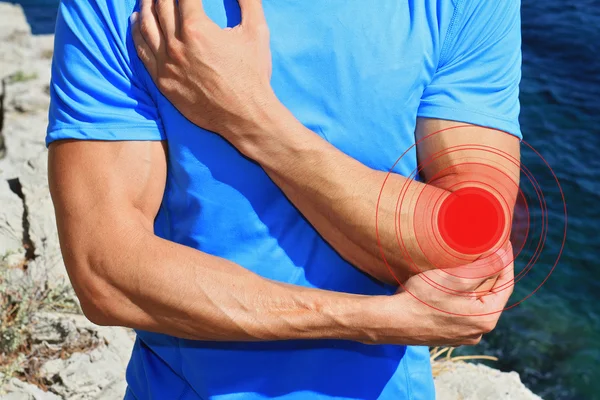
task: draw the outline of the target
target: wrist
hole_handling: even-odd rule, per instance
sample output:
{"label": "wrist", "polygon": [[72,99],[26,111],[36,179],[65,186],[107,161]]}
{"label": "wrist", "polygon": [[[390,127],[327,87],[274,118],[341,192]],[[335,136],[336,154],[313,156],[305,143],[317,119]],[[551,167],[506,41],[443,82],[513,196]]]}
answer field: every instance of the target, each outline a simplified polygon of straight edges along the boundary
{"label": "wrist", "polygon": [[385,339],[382,333],[389,326],[393,326],[393,316],[388,313],[389,309],[386,302],[389,296],[369,296],[330,292],[317,291],[309,290],[311,299],[304,305],[310,309],[313,316],[303,320],[302,327],[293,330],[302,333],[298,336],[291,337],[291,339],[328,339],[347,340],[373,344],[384,343]]}
{"label": "wrist", "polygon": [[262,164],[273,161],[273,157],[277,157],[287,152],[293,153],[295,149],[302,145],[302,137],[301,130],[305,128],[279,100],[273,92],[263,97],[263,98],[250,114],[248,120],[244,123],[232,128],[230,134],[224,136],[244,155]]}
{"label": "wrist", "polygon": [[411,318],[409,314],[411,307],[409,307],[410,295],[406,294],[397,294],[393,296],[352,296],[351,308],[338,303],[334,309],[330,307],[323,311],[330,321],[334,321],[332,332],[340,332],[335,336],[328,336],[332,339],[335,338],[371,344],[409,344],[411,340],[408,330],[410,326],[415,324],[415,320]]}
{"label": "wrist", "polygon": [[413,300],[411,295],[407,293],[401,293],[390,296],[374,296],[367,299],[364,304],[364,319],[363,323],[367,324],[366,337],[362,342],[373,344],[387,344],[408,345],[414,342],[412,335],[411,330],[414,332],[415,326],[419,319],[411,316],[414,306],[411,302]]}
{"label": "wrist", "polygon": [[373,343],[375,338],[371,329],[373,314],[371,311],[373,298],[368,296],[348,295],[341,295],[343,298],[322,308],[322,313],[330,323],[332,335],[329,335],[328,339],[339,339]]}

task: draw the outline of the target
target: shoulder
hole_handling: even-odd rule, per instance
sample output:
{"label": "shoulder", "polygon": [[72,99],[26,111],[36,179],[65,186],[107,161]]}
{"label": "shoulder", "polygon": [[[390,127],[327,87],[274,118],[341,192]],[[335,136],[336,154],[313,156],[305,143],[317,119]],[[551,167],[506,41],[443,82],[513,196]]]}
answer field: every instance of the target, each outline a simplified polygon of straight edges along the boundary
{"label": "shoulder", "polygon": [[55,56],[53,60],[54,68],[80,73],[97,70],[107,76],[106,67],[120,71],[125,75],[131,76],[131,66],[135,50],[131,39],[129,19],[136,5],[136,0],[62,0],[59,7],[55,31]]}
{"label": "shoulder", "polygon": [[454,0],[455,6],[453,21],[446,37],[443,61],[449,61],[454,57],[477,53],[482,54],[483,50],[494,48],[498,50],[500,42],[507,51],[511,49],[520,49],[520,8],[521,4],[520,0]]}
{"label": "shoulder", "polygon": [[136,0],[62,0],[59,5],[57,29],[66,28],[76,33],[90,32],[103,33],[107,36],[118,37],[124,39],[129,26],[129,18],[136,6]]}
{"label": "shoulder", "polygon": [[135,4],[133,0],[62,0],[57,19],[50,91],[50,104],[47,143],[61,139],[126,140],[162,140],[163,136],[153,95],[148,90],[151,81],[136,54],[129,31],[129,18]]}
{"label": "shoulder", "polygon": [[499,23],[503,21],[518,21],[520,14],[521,0],[454,0],[456,17],[462,25],[470,24],[477,25],[482,25],[490,23]]}

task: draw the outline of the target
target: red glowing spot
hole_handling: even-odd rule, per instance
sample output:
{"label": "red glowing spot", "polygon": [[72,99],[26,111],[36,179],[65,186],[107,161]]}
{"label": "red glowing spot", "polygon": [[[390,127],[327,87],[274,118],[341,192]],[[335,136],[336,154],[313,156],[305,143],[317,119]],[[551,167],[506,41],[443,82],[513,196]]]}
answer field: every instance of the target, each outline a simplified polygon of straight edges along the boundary
{"label": "red glowing spot", "polygon": [[505,229],[505,216],[501,204],[493,194],[483,189],[475,187],[469,187],[456,190],[442,202],[438,215],[438,225],[441,237],[447,245],[457,252],[470,255],[483,253],[491,249],[500,239]]}

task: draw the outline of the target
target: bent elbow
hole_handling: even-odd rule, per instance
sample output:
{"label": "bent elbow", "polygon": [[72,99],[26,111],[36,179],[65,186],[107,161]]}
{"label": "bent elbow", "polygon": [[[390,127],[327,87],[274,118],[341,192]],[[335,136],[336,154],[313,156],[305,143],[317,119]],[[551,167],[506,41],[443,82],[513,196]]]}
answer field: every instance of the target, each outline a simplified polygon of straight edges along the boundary
{"label": "bent elbow", "polygon": [[96,325],[105,326],[113,326],[118,325],[117,304],[119,296],[115,296],[116,288],[112,287],[106,280],[94,273],[94,269],[86,265],[78,265],[71,268],[67,267],[70,271],[78,271],[71,280],[73,286],[80,303],[81,309],[86,318]]}
{"label": "bent elbow", "polygon": [[86,318],[93,323],[100,326],[114,326],[118,325],[116,316],[113,314],[112,307],[107,305],[101,304],[90,299],[79,297],[80,302],[82,311]]}

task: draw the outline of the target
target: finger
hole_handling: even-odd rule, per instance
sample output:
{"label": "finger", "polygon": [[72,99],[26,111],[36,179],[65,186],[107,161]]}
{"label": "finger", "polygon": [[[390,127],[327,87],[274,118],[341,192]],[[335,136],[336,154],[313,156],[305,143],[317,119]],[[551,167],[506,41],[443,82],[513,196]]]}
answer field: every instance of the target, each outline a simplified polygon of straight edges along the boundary
{"label": "finger", "polygon": [[262,4],[262,0],[238,0],[241,10],[242,25],[252,27],[266,26],[266,21]]}
{"label": "finger", "polygon": [[494,292],[497,292],[505,288],[514,286],[515,281],[514,280],[514,263],[510,262],[508,266],[501,272],[495,285],[493,289]]}
{"label": "finger", "polygon": [[485,298],[490,295],[493,294],[492,290],[496,284],[498,278],[497,276],[488,279],[479,286],[474,292],[476,294],[476,298],[481,301],[485,303]]}
{"label": "finger", "polygon": [[471,337],[470,337],[466,343],[466,345],[470,345],[471,346],[479,344],[481,342],[483,335],[476,335]]}
{"label": "finger", "polygon": [[160,28],[164,36],[167,41],[175,38],[178,33],[179,19],[179,14],[177,11],[177,0],[155,0],[154,8],[160,24]]}
{"label": "finger", "polygon": [[514,263],[510,263],[508,267],[503,270],[498,279],[492,290],[495,296],[490,296],[494,301],[499,309],[503,309],[508,301],[513,291],[514,286],[515,282],[514,275]]}
{"label": "finger", "polygon": [[179,0],[178,4],[181,20],[185,23],[189,22],[192,23],[196,23],[209,20],[209,19],[204,10],[202,0]]}
{"label": "finger", "polygon": [[153,79],[156,77],[156,60],[154,54],[142,35],[140,28],[139,19],[139,14],[135,12],[132,16],[132,34],[137,54],[140,59],[145,66],[148,71]]}
{"label": "finger", "polygon": [[484,259],[476,261],[473,265],[474,267],[472,271],[475,281],[479,285],[473,290],[473,294],[480,300],[483,300],[483,297],[490,294],[498,279],[500,272],[505,266],[502,258],[497,254],[492,254]]}
{"label": "finger", "polygon": [[493,288],[496,284],[498,278],[497,276],[486,279],[481,285],[476,288],[474,292],[479,296],[485,295],[489,293]]}
{"label": "finger", "polygon": [[162,40],[162,35],[154,7],[154,0],[142,0],[140,8],[139,17],[140,30],[147,44],[154,53],[157,53],[160,47]]}

